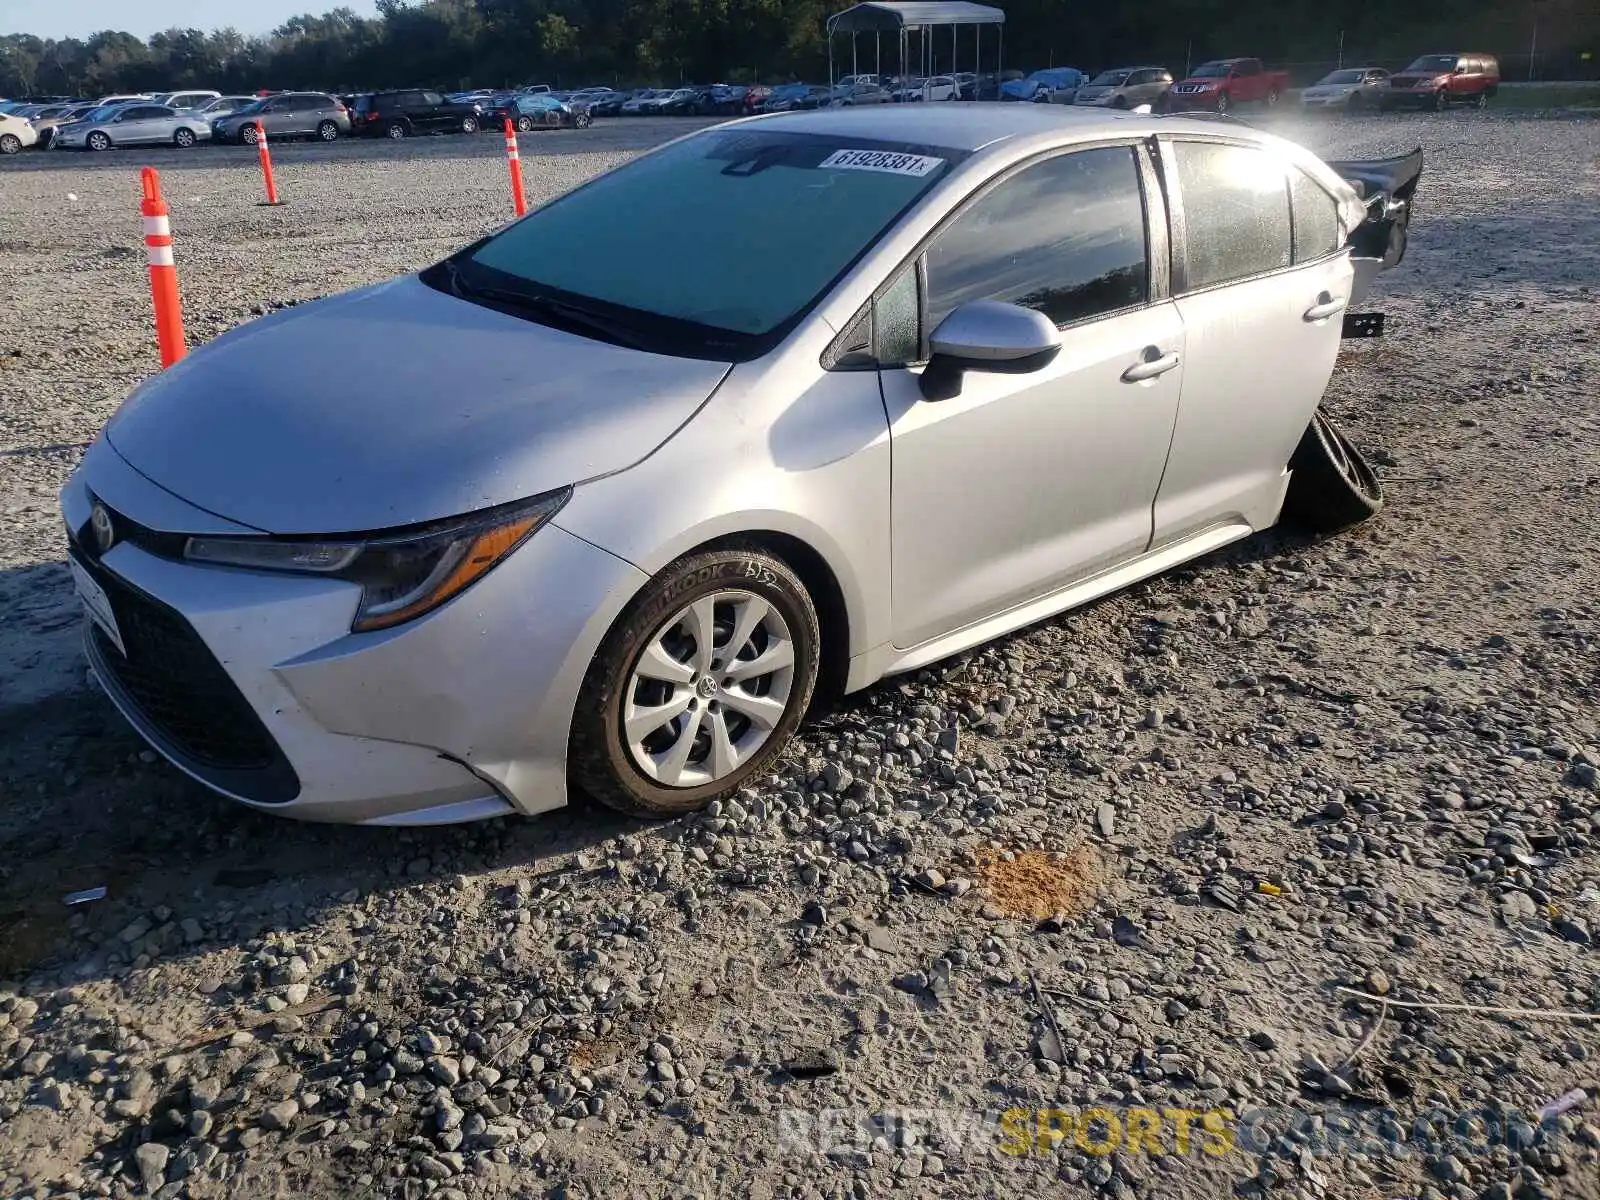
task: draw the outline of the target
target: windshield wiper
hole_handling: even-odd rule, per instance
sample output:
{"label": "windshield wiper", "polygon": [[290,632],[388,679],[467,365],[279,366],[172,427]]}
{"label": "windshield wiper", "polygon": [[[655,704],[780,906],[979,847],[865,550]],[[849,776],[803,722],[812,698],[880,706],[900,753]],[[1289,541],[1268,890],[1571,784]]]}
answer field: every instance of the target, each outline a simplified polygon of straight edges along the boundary
{"label": "windshield wiper", "polygon": [[648,349],[645,341],[625,325],[600,314],[537,292],[467,283],[458,264],[446,258],[444,265],[450,288],[459,298],[481,300],[515,309],[520,312],[539,314],[571,329],[597,334],[606,340],[634,349]]}

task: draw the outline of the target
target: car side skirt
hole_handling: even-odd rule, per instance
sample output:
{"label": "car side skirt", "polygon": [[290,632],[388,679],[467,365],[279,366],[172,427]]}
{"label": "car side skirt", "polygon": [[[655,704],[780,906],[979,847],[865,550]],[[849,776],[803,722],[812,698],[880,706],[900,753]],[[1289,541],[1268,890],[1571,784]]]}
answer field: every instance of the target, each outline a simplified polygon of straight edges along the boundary
{"label": "car side skirt", "polygon": [[[922,644],[904,649],[886,644],[853,658],[845,690],[855,690],[885,676],[915,670],[1003,635],[1100,598],[1252,534],[1257,528],[1241,518],[1206,527],[1088,578]],[[1286,472],[1277,491],[1279,508],[1288,477]]]}

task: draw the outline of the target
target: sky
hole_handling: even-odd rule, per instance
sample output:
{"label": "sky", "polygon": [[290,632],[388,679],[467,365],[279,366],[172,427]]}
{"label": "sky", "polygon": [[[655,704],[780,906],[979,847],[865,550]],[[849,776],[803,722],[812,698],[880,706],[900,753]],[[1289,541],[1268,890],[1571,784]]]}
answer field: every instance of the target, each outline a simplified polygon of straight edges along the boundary
{"label": "sky", "polygon": [[375,0],[251,0],[250,4],[236,5],[209,0],[0,0],[0,33],[27,33],[50,38],[83,37],[102,29],[122,30],[143,38],[171,27],[210,29],[231,25],[246,35],[266,33],[290,17],[308,12],[319,13],[344,5],[365,16],[376,13]]}

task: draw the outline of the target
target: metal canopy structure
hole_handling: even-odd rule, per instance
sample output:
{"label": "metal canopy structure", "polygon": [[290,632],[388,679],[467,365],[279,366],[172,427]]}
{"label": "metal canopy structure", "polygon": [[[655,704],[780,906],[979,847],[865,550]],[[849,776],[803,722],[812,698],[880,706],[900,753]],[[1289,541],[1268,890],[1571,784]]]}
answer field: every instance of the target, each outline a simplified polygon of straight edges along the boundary
{"label": "metal canopy structure", "polygon": [[959,26],[972,26],[974,34],[974,73],[981,73],[982,29],[985,25],[997,26],[997,75],[1003,70],[1003,26],[1006,18],[1002,9],[965,0],[868,0],[827,18],[830,88],[835,82],[833,39],[837,32],[851,37],[851,74],[860,74],[856,36],[866,32],[874,35],[874,71],[881,78],[881,39],[886,32],[899,40],[900,78],[906,78],[910,33],[918,33],[920,69],[924,77],[934,74],[938,59],[931,34],[935,27],[951,27],[949,72],[955,72],[959,51]]}

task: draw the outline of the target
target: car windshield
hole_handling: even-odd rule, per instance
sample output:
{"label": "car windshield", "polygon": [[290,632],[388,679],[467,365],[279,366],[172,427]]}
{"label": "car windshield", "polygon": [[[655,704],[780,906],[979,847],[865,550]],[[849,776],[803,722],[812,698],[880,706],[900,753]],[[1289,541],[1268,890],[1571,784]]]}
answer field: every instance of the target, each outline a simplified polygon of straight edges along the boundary
{"label": "car windshield", "polygon": [[1124,70],[1114,70],[1103,72],[1093,78],[1091,84],[1097,86],[1120,86],[1126,83],[1131,72]]}
{"label": "car windshield", "polygon": [[1225,78],[1229,76],[1234,64],[1226,61],[1203,63],[1191,73],[1191,78]]}
{"label": "car windshield", "polygon": [[764,354],[875,241],[965,154],[941,148],[798,133],[742,129],[705,133],[647,155],[572,191],[455,257],[465,287],[510,290],[614,315],[666,352],[730,361]]}
{"label": "car windshield", "polygon": [[1425,55],[1415,60],[1408,66],[1407,71],[1416,72],[1433,72],[1450,71],[1454,69],[1458,61],[1458,56],[1452,55]]}
{"label": "car windshield", "polygon": [[99,106],[84,116],[84,119],[90,121],[105,121],[126,105],[120,103]]}
{"label": "car windshield", "polygon": [[1360,83],[1363,78],[1363,72],[1359,70],[1343,70],[1330,73],[1319,81],[1319,85],[1343,85]]}
{"label": "car windshield", "polygon": [[262,100],[255,100],[234,109],[230,115],[238,115],[252,113],[260,111],[264,108],[266,102],[263,98]]}

